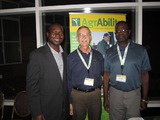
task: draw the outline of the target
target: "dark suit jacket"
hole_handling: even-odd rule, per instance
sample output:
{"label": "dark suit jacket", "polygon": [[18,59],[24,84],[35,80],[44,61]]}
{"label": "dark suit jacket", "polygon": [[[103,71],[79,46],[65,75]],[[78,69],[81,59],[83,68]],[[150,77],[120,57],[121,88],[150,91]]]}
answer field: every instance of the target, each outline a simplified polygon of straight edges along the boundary
{"label": "dark suit jacket", "polygon": [[66,53],[62,53],[64,64],[64,71],[63,81],[61,78],[59,70],[55,60],[48,45],[46,43],[46,45],[37,49],[30,54],[30,58],[27,69],[27,80],[26,89],[29,96],[30,105],[32,113],[33,116],[42,115],[44,115],[45,119],[48,120],[64,120],[67,116],[69,111],[68,96],[67,84],[66,75],[66,58],[67,54]]}

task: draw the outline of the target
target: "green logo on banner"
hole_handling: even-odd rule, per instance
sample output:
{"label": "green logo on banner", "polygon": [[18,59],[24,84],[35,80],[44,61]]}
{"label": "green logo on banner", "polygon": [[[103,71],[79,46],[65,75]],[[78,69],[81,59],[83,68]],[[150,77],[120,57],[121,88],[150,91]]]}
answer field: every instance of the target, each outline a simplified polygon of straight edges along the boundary
{"label": "green logo on banner", "polygon": [[80,26],[80,18],[72,18],[72,26]]}

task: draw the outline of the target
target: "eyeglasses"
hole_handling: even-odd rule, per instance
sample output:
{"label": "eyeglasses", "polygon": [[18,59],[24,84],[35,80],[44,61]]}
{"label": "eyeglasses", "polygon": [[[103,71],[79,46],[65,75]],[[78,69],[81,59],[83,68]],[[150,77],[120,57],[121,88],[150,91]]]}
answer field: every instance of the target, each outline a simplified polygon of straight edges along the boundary
{"label": "eyeglasses", "polygon": [[92,34],[88,33],[83,34],[81,33],[77,35],[79,38],[86,37],[90,36]]}
{"label": "eyeglasses", "polygon": [[121,30],[116,30],[116,33],[120,33],[120,32],[124,33],[128,31],[128,29],[119,29]]}

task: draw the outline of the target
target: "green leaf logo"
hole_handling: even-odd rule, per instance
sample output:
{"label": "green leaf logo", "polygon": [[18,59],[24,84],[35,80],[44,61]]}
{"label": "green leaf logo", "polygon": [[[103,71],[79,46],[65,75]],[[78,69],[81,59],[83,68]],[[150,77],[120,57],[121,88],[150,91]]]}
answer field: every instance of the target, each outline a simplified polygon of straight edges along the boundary
{"label": "green leaf logo", "polygon": [[72,18],[72,26],[80,26],[80,18]]}

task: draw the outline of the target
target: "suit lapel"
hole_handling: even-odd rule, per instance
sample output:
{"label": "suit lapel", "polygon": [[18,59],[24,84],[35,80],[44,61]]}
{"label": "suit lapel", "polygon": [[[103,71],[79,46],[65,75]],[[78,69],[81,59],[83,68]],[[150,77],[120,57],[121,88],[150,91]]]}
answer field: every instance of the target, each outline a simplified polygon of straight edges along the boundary
{"label": "suit lapel", "polygon": [[[45,54],[47,58],[50,65],[50,67],[51,65],[54,71],[55,73],[56,71],[58,75],[59,74],[61,77],[59,70],[55,59],[48,45],[47,43],[44,47],[45,47]],[[55,70],[56,69],[58,70]]]}
{"label": "suit lapel", "polygon": [[64,51],[62,54],[64,69],[63,67],[63,80],[67,79],[66,78],[66,69],[67,69],[66,65],[68,65],[66,63],[67,59],[66,61],[67,55]]}

